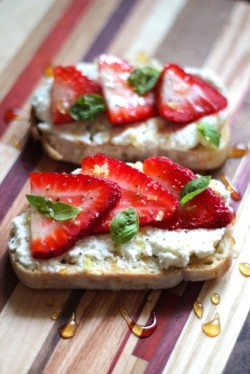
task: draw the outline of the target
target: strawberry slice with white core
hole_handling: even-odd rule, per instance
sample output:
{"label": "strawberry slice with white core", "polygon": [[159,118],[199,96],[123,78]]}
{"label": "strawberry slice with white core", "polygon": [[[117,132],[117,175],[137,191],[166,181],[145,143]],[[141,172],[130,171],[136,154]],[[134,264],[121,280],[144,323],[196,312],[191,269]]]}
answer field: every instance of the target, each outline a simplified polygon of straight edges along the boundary
{"label": "strawberry slice with white core", "polygon": [[64,67],[60,66],[53,67],[53,72],[54,80],[52,88],[52,107],[53,123],[57,125],[74,122],[74,120],[69,113],[69,109],[76,101],[80,97],[87,94],[97,94],[101,95],[102,91],[100,85],[96,82],[83,75],[76,67],[72,66],[68,66]]}
{"label": "strawberry slice with white core", "polygon": [[171,121],[176,122],[189,123],[210,114],[213,114],[223,109],[227,106],[227,100],[215,87],[198,77],[187,73],[177,65],[171,64],[167,64],[164,68],[158,83],[157,94],[158,112],[159,110],[160,115]]}
{"label": "strawberry slice with white core", "polygon": [[[180,207],[175,215],[170,219],[160,223],[159,227],[171,229],[184,228],[188,229],[197,228],[217,228],[224,227],[232,221],[232,213],[221,197],[210,188],[206,188],[204,191],[194,197],[188,202]],[[144,172],[167,189],[178,199],[185,184],[198,177],[192,171],[172,161],[165,157],[153,157],[144,161],[143,170]]]}
{"label": "strawberry slice with white core", "polygon": [[155,96],[153,92],[150,92],[142,96],[135,92],[128,82],[128,77],[134,69],[129,63],[116,56],[108,55],[100,55],[98,63],[98,67],[100,79],[107,107],[109,120],[114,125],[131,123],[148,119],[156,114],[155,105]]}
{"label": "strawberry slice with white core", "polygon": [[86,158],[82,160],[82,171],[84,174],[95,175],[99,177],[105,178],[118,183],[122,191],[120,200],[117,203],[101,220],[100,224],[95,226],[94,233],[103,233],[109,231],[109,226],[113,218],[122,211],[130,207],[134,207],[137,212],[140,226],[161,221],[173,215],[177,208],[178,204],[176,198],[159,184],[143,173],[135,168],[115,159],[110,158],[102,154],[96,154],[98,155],[86,157]]}
{"label": "strawberry slice with white core", "polygon": [[80,174],[76,175],[70,174],[61,174],[53,172],[49,172],[41,173],[35,172],[30,174],[31,194],[50,198],[55,202],[60,201],[83,209],[75,218],[64,221],[57,221],[51,218],[47,218],[32,208],[31,221],[31,236],[32,240],[31,245],[33,256],[37,258],[49,258],[61,255],[73,246],[76,240],[88,234],[96,221],[112,207],[119,200],[121,193],[121,189],[116,183],[93,177]]}

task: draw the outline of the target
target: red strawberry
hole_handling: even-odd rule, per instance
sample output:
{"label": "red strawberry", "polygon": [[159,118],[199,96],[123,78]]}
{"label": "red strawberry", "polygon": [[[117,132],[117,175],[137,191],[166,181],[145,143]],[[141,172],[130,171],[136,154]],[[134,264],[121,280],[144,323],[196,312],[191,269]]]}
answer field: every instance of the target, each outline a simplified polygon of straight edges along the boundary
{"label": "red strawberry", "polygon": [[80,96],[88,94],[101,94],[101,88],[99,84],[85,76],[78,70],[73,66],[61,67],[63,66],[57,66],[53,68],[54,81],[52,89],[52,105],[53,123],[57,125],[74,122],[74,119],[69,115],[68,110],[75,102]]}
{"label": "red strawberry", "polygon": [[158,110],[161,115],[167,119],[176,122],[183,122],[188,123],[207,115],[215,113],[227,106],[227,99],[215,88],[207,82],[196,76],[185,73],[185,71],[178,66],[173,64],[166,64],[159,81],[157,93]]}
{"label": "red strawberry", "polygon": [[116,181],[120,186],[122,190],[122,194],[120,199],[113,209],[108,212],[94,231],[96,233],[109,231],[109,226],[112,219],[121,211],[129,207],[134,207],[136,210],[139,217],[139,222],[140,226],[160,221],[169,217],[175,212],[178,204],[176,198],[157,183],[140,171],[120,161],[113,159],[101,154],[96,154],[98,155],[88,157],[82,160],[82,169],[84,174],[95,175],[99,177],[107,178],[112,181]]}
{"label": "red strawberry", "polygon": [[108,115],[109,119],[112,124],[124,124],[144,120],[149,118],[155,115],[155,104],[154,93],[150,92],[142,96],[137,93],[132,89],[127,80],[130,74],[134,69],[129,63],[117,57],[109,55],[102,55],[99,59],[98,67],[99,67],[100,80],[102,85],[108,111]]}
{"label": "red strawberry", "polygon": [[38,173],[35,172],[30,174],[31,192],[32,194],[51,198],[54,201],[61,201],[82,208],[82,211],[74,218],[64,221],[57,221],[45,217],[32,208],[31,227],[32,244],[31,244],[33,256],[37,258],[49,258],[61,255],[65,252],[81,237],[89,233],[98,218],[113,206],[120,197],[120,187],[115,183],[97,178],[80,174],[76,175],[70,174],[61,174],[52,172]]}
{"label": "red strawberry", "polygon": [[[217,228],[227,226],[232,220],[232,213],[225,205],[224,200],[210,188],[207,189],[182,206],[179,207],[179,210],[175,217],[160,224],[161,227],[174,229],[179,228],[187,228],[187,229],[200,227],[205,228]],[[171,192],[177,198],[179,198],[183,186],[188,182],[197,177],[193,172],[172,161],[165,157],[153,157],[144,161],[143,171]]]}

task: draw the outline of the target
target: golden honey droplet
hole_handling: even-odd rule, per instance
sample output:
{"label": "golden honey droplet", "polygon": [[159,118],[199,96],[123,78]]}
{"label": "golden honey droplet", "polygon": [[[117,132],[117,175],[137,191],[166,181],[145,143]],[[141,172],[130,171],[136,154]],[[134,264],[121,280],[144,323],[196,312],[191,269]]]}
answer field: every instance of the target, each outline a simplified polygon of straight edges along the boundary
{"label": "golden honey droplet", "polygon": [[57,320],[58,318],[58,313],[56,312],[52,312],[51,317],[52,320]]}
{"label": "golden honey droplet", "polygon": [[50,65],[48,65],[44,70],[44,75],[49,78],[49,77],[53,77],[54,75],[53,71],[53,67]]}
{"label": "golden honey droplet", "polygon": [[152,324],[147,325],[143,326],[136,323],[131,319],[128,313],[125,308],[121,307],[120,312],[123,317],[126,321],[130,329],[134,335],[141,338],[145,338],[151,336],[156,329],[157,327],[157,321],[156,316],[154,311],[152,312],[153,316],[153,320]]}
{"label": "golden honey droplet", "polygon": [[250,275],[250,264],[248,263],[240,263],[239,265],[239,269],[242,275],[247,276],[245,277],[249,277]]}
{"label": "golden honey droplet", "polygon": [[202,324],[202,329],[205,334],[210,337],[215,337],[219,335],[221,331],[220,320],[219,315],[220,314],[216,313],[215,318],[210,321],[206,323]]}
{"label": "golden honey droplet", "polygon": [[71,316],[65,325],[61,326],[58,331],[59,331],[60,336],[65,339],[67,339],[72,338],[75,334],[77,329],[77,325],[76,320],[75,313],[72,312]]}
{"label": "golden honey droplet", "polygon": [[200,302],[202,301],[196,300],[193,305],[193,309],[196,315],[199,319],[201,319],[203,315],[203,304]]}
{"label": "golden honey droplet", "polygon": [[238,143],[234,145],[233,145],[229,151],[228,156],[230,158],[240,158],[244,156],[248,153],[248,149],[247,145],[246,145],[242,143]]}
{"label": "golden honey droplet", "polygon": [[217,293],[213,293],[211,297],[211,300],[213,304],[218,305],[220,302],[220,295]]}
{"label": "golden honey droplet", "polygon": [[221,180],[224,184],[226,188],[229,192],[232,199],[236,201],[240,201],[242,197],[241,195],[235,188],[229,180],[224,174],[221,174],[220,176]]}

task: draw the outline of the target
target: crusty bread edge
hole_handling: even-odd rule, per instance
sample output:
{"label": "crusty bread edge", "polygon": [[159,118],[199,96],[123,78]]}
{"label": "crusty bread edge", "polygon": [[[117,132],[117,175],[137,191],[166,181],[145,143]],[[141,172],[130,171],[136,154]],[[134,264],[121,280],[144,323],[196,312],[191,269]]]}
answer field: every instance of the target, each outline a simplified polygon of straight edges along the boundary
{"label": "crusty bread edge", "polygon": [[142,161],[147,158],[154,156],[165,156],[184,166],[193,170],[209,170],[216,169],[224,163],[227,157],[230,143],[230,128],[227,120],[223,125],[221,135],[221,140],[224,146],[217,149],[211,148],[207,148],[201,145],[193,149],[184,151],[176,150],[164,150],[158,147],[151,148],[147,147],[139,149],[134,147],[133,145],[116,145],[109,143],[98,145],[89,145],[79,141],[80,140],[71,141],[66,139],[62,139],[51,133],[47,132],[43,132],[38,129],[39,120],[36,118],[34,109],[32,109],[30,119],[31,127],[31,131],[34,138],[41,141],[45,152],[53,159],[77,164],[81,164],[82,158],[92,154],[99,153],[100,151],[108,156],[116,158],[127,162]]}
{"label": "crusty bread edge", "polygon": [[120,269],[113,272],[108,272],[104,269],[100,272],[82,271],[76,270],[68,265],[65,270],[50,272],[38,270],[32,270],[25,267],[20,263],[16,261],[14,255],[9,250],[10,259],[15,272],[20,281],[29,287],[39,289],[73,289],[77,288],[90,289],[101,289],[118,291],[119,290],[132,290],[163,289],[170,288],[178,284],[182,281],[203,281],[220,277],[230,268],[232,257],[232,250],[234,242],[232,235],[232,227],[228,226],[224,235],[218,245],[214,254],[210,255],[205,259],[191,258],[189,266],[182,268],[172,267],[166,270],[160,270],[155,273],[145,272],[126,269]]}

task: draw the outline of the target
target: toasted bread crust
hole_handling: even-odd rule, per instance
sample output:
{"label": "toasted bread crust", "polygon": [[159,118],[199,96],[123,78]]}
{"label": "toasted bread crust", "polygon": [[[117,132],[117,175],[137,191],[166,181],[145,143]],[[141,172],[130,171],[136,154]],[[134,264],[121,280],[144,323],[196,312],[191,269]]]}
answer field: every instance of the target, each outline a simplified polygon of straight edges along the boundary
{"label": "toasted bread crust", "polygon": [[153,156],[165,156],[184,166],[193,170],[205,170],[216,169],[224,163],[227,157],[230,139],[230,130],[227,122],[224,123],[221,133],[221,143],[224,145],[217,149],[211,148],[207,148],[201,145],[198,146],[193,149],[183,151],[171,149],[171,150],[162,149],[159,147],[154,147],[136,148],[132,145],[115,145],[110,142],[101,145],[87,144],[79,140],[71,140],[63,138],[59,138],[55,133],[43,132],[38,129],[39,120],[36,117],[34,109],[32,109],[30,118],[32,135],[35,139],[40,140],[46,153],[53,159],[63,161],[69,162],[80,165],[82,158],[95,153],[101,152],[111,157],[116,158],[127,162],[142,161],[147,158]]}
{"label": "toasted bread crust", "polygon": [[[202,259],[192,256],[187,267],[182,268],[172,267],[165,270],[161,270],[153,258],[150,261],[148,268],[142,268],[138,261],[138,267],[131,269],[127,266],[123,267],[119,266],[118,261],[112,264],[113,270],[107,270],[106,267],[99,264],[90,270],[83,270],[67,264],[63,270],[47,271],[40,269],[31,269],[22,265],[15,256],[15,250],[9,250],[10,260],[18,278],[27,286],[32,288],[43,289],[47,288],[54,289],[70,289],[77,288],[96,289],[119,290],[134,290],[157,289],[163,289],[172,287],[178,284],[182,281],[202,281],[216,278],[222,276],[229,268],[231,264],[233,243],[232,230],[229,225],[222,239],[217,246],[214,253]],[[152,273],[152,262],[154,271]]]}

